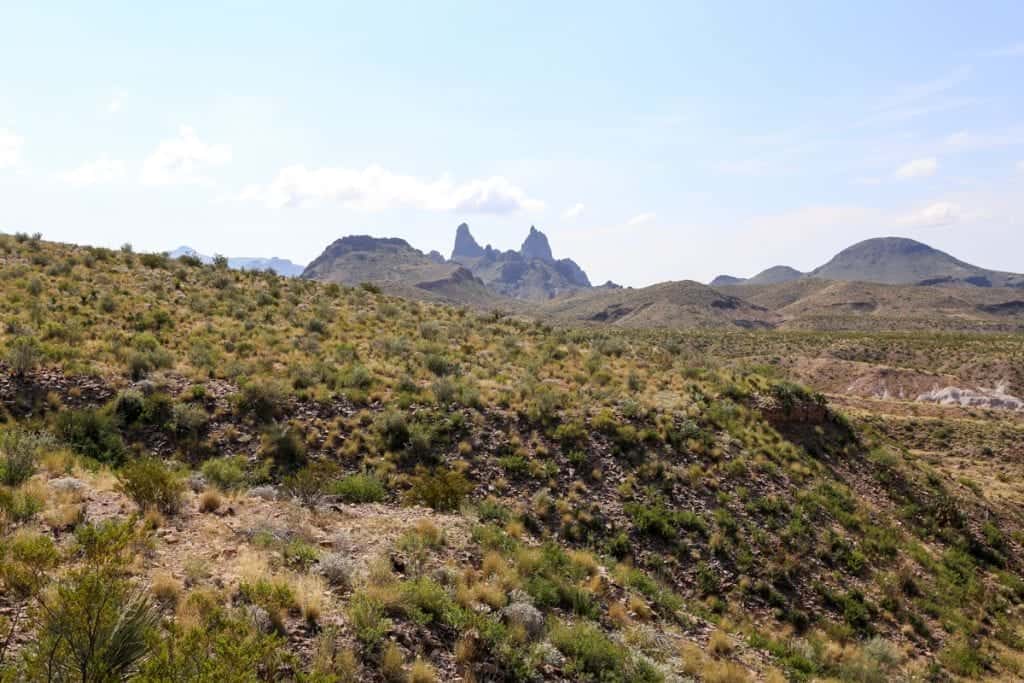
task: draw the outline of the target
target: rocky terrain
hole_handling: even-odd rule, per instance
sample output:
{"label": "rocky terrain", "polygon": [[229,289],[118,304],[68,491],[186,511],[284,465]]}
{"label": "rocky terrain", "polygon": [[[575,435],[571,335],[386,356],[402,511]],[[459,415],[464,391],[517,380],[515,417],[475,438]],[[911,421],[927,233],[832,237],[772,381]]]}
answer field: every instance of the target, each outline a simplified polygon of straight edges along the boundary
{"label": "rocky terrain", "polygon": [[[382,251],[400,279],[451,268],[397,240],[339,239],[314,269],[343,263],[357,285],[286,278],[153,255],[68,246],[20,236],[0,239],[2,337],[0,455],[0,672],[6,681],[66,678],[76,656],[114,680],[437,681],[441,680],[734,681],[1016,678],[1024,672],[1023,499],[1012,484],[1022,473],[1022,413],[1008,404],[926,400],[950,387],[1022,396],[1024,351],[1019,335],[831,333],[781,330],[740,322],[774,315],[697,283],[671,283],[670,291],[592,290],[556,298],[599,297],[579,309],[620,318],[554,327],[534,318],[393,296],[360,280],[359,267]],[[722,315],[695,329],[653,328],[646,322],[707,313]],[[650,296],[646,309],[608,309],[599,295]],[[535,238],[526,251],[545,255]]]}

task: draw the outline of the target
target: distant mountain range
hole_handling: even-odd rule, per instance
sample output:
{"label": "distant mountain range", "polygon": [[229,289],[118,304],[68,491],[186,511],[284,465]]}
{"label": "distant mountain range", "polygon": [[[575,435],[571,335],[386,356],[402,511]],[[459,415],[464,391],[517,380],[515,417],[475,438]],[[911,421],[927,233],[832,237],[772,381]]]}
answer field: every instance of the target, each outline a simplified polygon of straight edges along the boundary
{"label": "distant mountain range", "polygon": [[807,274],[787,266],[775,266],[747,279],[720,276],[710,286],[690,281],[665,282],[642,288],[623,288],[611,283],[594,288],[583,270],[572,259],[555,259],[546,235],[532,226],[519,250],[502,251],[477,243],[467,224],[458,225],[450,260],[437,252],[422,253],[401,239],[349,236],[335,241],[303,271],[302,277],[354,285],[368,281],[397,296],[447,302],[570,323],[629,327],[702,328],[933,329],[1024,332],[1024,276],[987,270],[965,263],[919,242],[901,238],[879,238],[855,244]]}
{"label": "distant mountain range", "polygon": [[[288,277],[298,277],[303,271],[305,267],[288,260],[274,257],[269,258],[255,257],[228,257],[228,266],[233,269],[240,270],[266,270],[271,269],[280,275]],[[198,258],[204,263],[213,263],[213,256],[202,254],[190,247],[183,245],[168,253],[170,258],[178,258],[182,256],[189,256]]]}
{"label": "distant mountain range", "polygon": [[803,278],[814,278],[826,280],[863,282],[898,285],[997,287],[1024,287],[1024,275],[990,270],[961,261],[946,253],[911,239],[896,237],[885,237],[865,240],[843,250],[823,265],[805,274],[788,266],[774,266],[748,279],[725,275],[717,276],[710,284],[714,287],[737,285],[760,285],[786,283]]}

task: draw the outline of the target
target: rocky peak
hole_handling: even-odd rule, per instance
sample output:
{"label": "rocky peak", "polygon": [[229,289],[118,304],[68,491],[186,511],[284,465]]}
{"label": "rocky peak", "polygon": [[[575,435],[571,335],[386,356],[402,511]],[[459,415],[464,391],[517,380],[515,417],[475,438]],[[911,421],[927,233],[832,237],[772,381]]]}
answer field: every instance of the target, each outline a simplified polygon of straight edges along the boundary
{"label": "rocky peak", "polygon": [[531,226],[530,231],[520,250],[521,255],[527,260],[536,259],[551,262],[554,260],[548,240],[544,233]]}
{"label": "rocky peak", "polygon": [[460,257],[467,258],[478,258],[484,256],[484,250],[475,240],[470,231],[469,226],[465,223],[461,223],[457,228],[454,246],[451,256],[451,260],[456,260]]}

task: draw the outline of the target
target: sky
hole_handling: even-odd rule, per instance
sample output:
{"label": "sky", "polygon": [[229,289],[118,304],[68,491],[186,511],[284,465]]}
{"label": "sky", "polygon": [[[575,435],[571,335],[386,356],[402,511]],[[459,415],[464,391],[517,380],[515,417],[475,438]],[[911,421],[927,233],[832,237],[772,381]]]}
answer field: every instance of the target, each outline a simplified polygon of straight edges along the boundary
{"label": "sky", "polygon": [[640,286],[666,280],[708,280],[722,272],[745,277],[778,263],[809,271],[857,240],[886,235],[911,236],[983,267],[1024,272],[1024,2],[615,2],[302,2],[48,3],[0,2],[0,231],[41,232],[47,239],[160,252],[186,244],[204,253],[313,260],[330,241],[349,234],[403,237],[417,248],[450,254],[456,226],[465,220],[481,244],[517,249],[533,224],[548,235],[556,257],[573,257],[595,281]]}

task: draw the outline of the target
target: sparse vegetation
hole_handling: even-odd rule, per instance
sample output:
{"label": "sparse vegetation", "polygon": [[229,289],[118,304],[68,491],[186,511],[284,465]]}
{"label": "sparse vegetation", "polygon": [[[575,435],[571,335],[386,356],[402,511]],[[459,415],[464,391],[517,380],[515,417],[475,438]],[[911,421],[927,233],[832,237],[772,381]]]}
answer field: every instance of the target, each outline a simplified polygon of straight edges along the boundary
{"label": "sparse vegetation", "polygon": [[[138,672],[138,680],[224,679],[281,671],[298,680],[350,680],[381,675],[407,680],[486,679],[498,670],[510,679],[655,680],[686,674],[708,681],[831,679],[877,681],[919,676],[1020,677],[1023,588],[1017,459],[1024,430],[1014,413],[842,394],[865,368],[897,368],[1007,382],[1009,392],[1024,391],[1024,340],[1010,336],[567,329],[518,318],[389,297],[374,288],[343,287],[184,262],[0,236],[4,360],[10,369],[0,427],[0,583],[9,608],[0,621],[0,641],[17,632],[0,658],[3,680],[67,679],[83,665],[110,681]],[[32,363],[13,364],[28,329],[35,341]]]}

